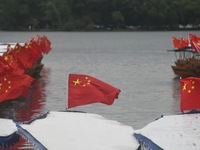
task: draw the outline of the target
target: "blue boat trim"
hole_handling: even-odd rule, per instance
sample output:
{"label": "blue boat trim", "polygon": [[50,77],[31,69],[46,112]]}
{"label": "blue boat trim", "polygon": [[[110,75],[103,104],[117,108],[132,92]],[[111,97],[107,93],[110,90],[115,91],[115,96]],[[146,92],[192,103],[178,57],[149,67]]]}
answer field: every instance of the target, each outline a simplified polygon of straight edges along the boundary
{"label": "blue boat trim", "polygon": [[37,118],[33,118],[33,119],[29,121],[23,122],[23,124],[30,124],[36,120],[38,119],[42,119],[46,118],[46,116],[50,113],[48,112],[46,113],[41,115],[36,117]]}
{"label": "blue boat trim", "polygon": [[13,133],[13,134],[6,136],[0,136],[0,147],[8,147],[18,142],[20,137],[20,135],[16,132]]}
{"label": "blue boat trim", "polygon": [[47,148],[43,145],[36,139],[26,130],[21,128],[22,127],[18,127],[18,133],[23,136],[26,140],[30,141],[36,148],[37,146],[37,149],[42,150],[47,150]]}
{"label": "blue boat trim", "polygon": [[163,150],[163,149],[153,142],[148,138],[140,134],[138,134],[134,133],[135,138],[137,139],[141,146],[142,146],[146,148],[149,150]]}

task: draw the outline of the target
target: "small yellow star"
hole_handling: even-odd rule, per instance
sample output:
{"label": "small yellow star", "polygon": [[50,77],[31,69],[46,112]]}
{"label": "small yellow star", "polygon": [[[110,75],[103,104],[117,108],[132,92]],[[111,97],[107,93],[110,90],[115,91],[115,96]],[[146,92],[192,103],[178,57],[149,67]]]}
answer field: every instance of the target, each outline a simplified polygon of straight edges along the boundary
{"label": "small yellow star", "polygon": [[90,84],[91,80],[88,80],[87,84]]}
{"label": "small yellow star", "polygon": [[185,83],[184,82],[183,89],[183,90],[187,90],[186,89],[187,84]]}

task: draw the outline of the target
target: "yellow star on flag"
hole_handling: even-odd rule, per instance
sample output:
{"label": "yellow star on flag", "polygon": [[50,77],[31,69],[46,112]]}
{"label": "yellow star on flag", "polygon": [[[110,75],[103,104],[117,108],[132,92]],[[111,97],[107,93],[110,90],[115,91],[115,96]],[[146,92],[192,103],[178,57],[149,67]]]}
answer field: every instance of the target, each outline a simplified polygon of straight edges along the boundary
{"label": "yellow star on flag", "polygon": [[183,89],[181,90],[186,90],[186,88],[187,84],[185,83],[184,82]]}
{"label": "yellow star on flag", "polygon": [[[188,88],[187,92],[189,93],[193,92],[191,91],[195,89],[194,83],[195,85],[195,81],[191,80],[190,79],[190,83],[194,85],[189,86],[191,87],[189,88]],[[186,84],[187,86],[186,82],[183,87],[183,91],[185,89],[186,91]],[[184,88],[184,86],[185,86],[185,87]]]}
{"label": "yellow star on flag", "polygon": [[79,85],[81,81],[79,79],[75,79],[77,80],[73,81],[74,85]]}

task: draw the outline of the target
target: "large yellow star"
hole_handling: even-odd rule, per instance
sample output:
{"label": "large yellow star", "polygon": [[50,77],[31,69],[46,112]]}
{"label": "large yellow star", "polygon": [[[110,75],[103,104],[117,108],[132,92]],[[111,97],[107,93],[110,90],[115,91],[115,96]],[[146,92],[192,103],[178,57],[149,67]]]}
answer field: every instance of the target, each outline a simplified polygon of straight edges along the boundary
{"label": "large yellow star", "polygon": [[74,85],[78,85],[77,84],[79,85],[81,81],[79,79],[75,79],[77,80],[73,81]]}
{"label": "large yellow star", "polygon": [[8,58],[7,55],[6,57],[5,55],[4,60],[6,60],[7,62]]}

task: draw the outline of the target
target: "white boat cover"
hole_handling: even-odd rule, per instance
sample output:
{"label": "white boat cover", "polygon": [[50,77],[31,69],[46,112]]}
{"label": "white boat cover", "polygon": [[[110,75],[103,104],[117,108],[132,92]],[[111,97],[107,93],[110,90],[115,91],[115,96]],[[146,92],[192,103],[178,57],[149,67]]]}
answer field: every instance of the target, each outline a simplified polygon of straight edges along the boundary
{"label": "white boat cover", "polygon": [[23,136],[34,144],[38,149],[59,150],[57,149],[82,150],[133,150],[138,149],[139,145],[137,141],[133,136],[134,132],[133,127],[122,124],[116,121],[109,120],[99,115],[95,114],[78,112],[58,112],[50,111],[46,116],[36,120],[32,121],[28,124],[24,123],[20,125],[19,132]]}
{"label": "white boat cover", "polygon": [[19,137],[19,135],[17,133],[17,129],[16,125],[12,120],[8,119],[6,119],[0,118],[0,147],[7,147],[12,144],[13,144],[18,141]]}
{"label": "white boat cover", "polygon": [[17,129],[16,125],[12,120],[8,119],[6,119],[0,118],[0,136],[2,137],[3,136],[7,136],[11,134],[12,134],[17,131]]}
{"label": "white boat cover", "polygon": [[195,113],[197,114],[182,114],[178,115],[164,116],[160,118],[154,122],[150,123],[142,129],[133,131],[135,132],[134,134],[136,138],[141,144],[144,148],[148,149],[157,150],[165,149],[163,150],[200,150],[200,113]]}

